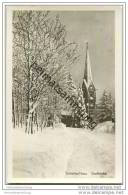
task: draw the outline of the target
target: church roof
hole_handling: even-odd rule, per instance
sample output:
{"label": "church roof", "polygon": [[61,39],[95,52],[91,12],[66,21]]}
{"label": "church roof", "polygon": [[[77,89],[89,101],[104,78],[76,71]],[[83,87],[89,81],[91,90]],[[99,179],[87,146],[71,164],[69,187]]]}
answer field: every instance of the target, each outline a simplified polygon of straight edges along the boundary
{"label": "church roof", "polygon": [[73,113],[71,111],[65,110],[61,110],[61,115],[65,115],[69,116]]}
{"label": "church roof", "polygon": [[91,66],[90,58],[89,54],[88,43],[86,43],[86,55],[85,62],[84,77],[84,81],[87,85],[88,86],[92,83],[93,83],[92,75]]}

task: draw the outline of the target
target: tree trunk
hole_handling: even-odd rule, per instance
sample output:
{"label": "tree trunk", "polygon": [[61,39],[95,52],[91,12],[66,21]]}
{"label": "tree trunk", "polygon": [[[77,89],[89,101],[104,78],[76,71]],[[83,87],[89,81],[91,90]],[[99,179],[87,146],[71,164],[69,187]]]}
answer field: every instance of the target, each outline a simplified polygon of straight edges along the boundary
{"label": "tree trunk", "polygon": [[33,134],[33,113],[30,113],[30,117],[29,124],[30,133]]}
{"label": "tree trunk", "polygon": [[33,134],[33,116],[32,118],[33,113],[29,113],[27,119],[26,124],[26,128],[25,132],[29,134],[29,133]]}
{"label": "tree trunk", "polygon": [[12,96],[12,106],[13,118],[13,128],[15,128],[15,109],[14,102],[14,98]]}

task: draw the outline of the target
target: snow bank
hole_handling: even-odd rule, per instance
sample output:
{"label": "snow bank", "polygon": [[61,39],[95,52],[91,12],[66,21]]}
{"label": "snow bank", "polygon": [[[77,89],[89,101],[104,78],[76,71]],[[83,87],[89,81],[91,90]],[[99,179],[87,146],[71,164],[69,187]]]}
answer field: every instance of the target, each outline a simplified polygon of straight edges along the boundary
{"label": "snow bank", "polygon": [[[71,131],[77,134],[77,138],[75,140],[74,149],[72,154],[69,159],[67,168],[67,172],[76,172],[87,173],[87,175],[83,174],[84,175],[80,174],[75,176],[69,175],[66,176],[68,177],[84,177],[89,178],[89,177],[93,178],[108,177],[106,178],[114,177],[115,173],[115,135],[110,133],[103,133],[95,131],[90,131],[87,129],[81,130],[83,129],[75,129]],[[97,172],[106,173],[105,175],[99,174],[95,175],[94,172]]]}
{"label": "snow bank", "polygon": [[115,131],[114,123],[110,122],[112,121],[107,121],[102,123],[101,123],[96,126],[94,130],[98,132],[112,133],[116,132]]}
{"label": "snow bank", "polygon": [[72,152],[73,148],[73,143],[71,137],[70,132],[65,133],[61,128],[60,132],[59,129],[47,128],[45,130],[44,128],[42,133],[37,133],[33,135],[29,135],[24,133],[24,131],[15,130],[13,133],[13,162],[14,166],[13,169],[14,173],[14,177],[33,177],[38,178],[43,177],[63,177],[65,170],[67,166],[67,162],[69,157]]}
{"label": "snow bank", "polygon": [[[112,124],[107,122],[106,123],[98,125],[97,130],[91,131],[87,129],[67,128],[62,129],[58,128],[46,128],[42,130],[42,133],[38,132],[32,135],[25,134],[23,129],[19,130],[13,130],[13,177],[24,178],[55,178],[78,177],[114,177],[115,161],[115,134],[109,133],[103,133],[108,131],[109,124],[112,129]],[[101,172],[105,172],[107,175],[94,175],[91,173],[96,171]],[[66,173],[73,173],[71,172],[83,173],[87,173],[87,175],[72,175]]]}
{"label": "snow bank", "polygon": [[54,124],[54,128],[59,128],[59,130],[67,128],[66,127],[66,125],[62,123],[56,123],[58,124]]}

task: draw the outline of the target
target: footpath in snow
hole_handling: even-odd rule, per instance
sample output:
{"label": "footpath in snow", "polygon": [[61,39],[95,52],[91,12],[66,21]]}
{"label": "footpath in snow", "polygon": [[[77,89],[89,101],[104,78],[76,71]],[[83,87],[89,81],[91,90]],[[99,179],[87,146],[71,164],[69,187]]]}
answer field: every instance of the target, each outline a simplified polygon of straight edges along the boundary
{"label": "footpath in snow", "polygon": [[[98,132],[98,130],[94,131],[90,131],[86,129],[67,128],[61,129],[57,128],[55,129],[49,128],[45,128],[42,132],[38,132],[32,135],[25,134],[23,129],[17,130],[19,129],[13,129],[13,177],[18,178],[55,178],[62,177],[60,178],[69,177],[114,177],[114,167],[115,135],[112,133]],[[100,175],[95,173],[96,171],[101,173],[105,173]]]}

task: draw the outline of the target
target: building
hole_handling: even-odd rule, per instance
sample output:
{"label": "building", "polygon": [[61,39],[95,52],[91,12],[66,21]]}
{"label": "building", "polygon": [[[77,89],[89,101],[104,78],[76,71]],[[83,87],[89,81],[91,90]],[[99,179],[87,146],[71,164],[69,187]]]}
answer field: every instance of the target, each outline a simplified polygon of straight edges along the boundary
{"label": "building", "polygon": [[[89,56],[88,43],[86,45],[86,52],[85,65],[83,81],[82,86],[83,96],[85,104],[87,114],[91,117],[94,118],[96,106],[96,90],[92,77],[91,69],[91,65]],[[61,115],[61,122],[65,124],[68,127],[75,127],[80,128],[81,126],[80,122],[80,118],[74,115],[73,114],[71,111],[67,110],[62,110]]]}
{"label": "building", "polygon": [[86,110],[89,116],[93,118],[95,113],[96,103],[96,89],[93,81],[91,69],[91,66],[89,54],[88,43],[86,43],[86,52],[85,65],[84,76],[82,86],[83,95],[86,108]]}

